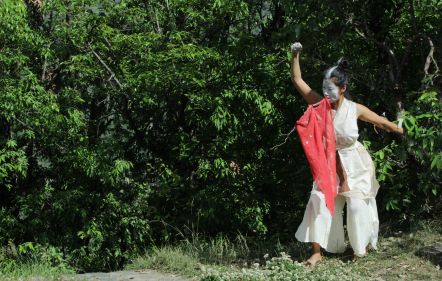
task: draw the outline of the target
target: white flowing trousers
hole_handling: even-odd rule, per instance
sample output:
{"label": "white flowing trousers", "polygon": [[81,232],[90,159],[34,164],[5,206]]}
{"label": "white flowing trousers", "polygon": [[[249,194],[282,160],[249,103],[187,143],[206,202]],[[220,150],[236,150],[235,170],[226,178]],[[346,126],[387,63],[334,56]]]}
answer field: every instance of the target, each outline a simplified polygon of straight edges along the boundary
{"label": "white flowing trousers", "polygon": [[326,206],[324,194],[314,184],[304,215],[303,220],[294,236],[301,242],[316,242],[327,251],[333,253],[343,253],[346,248],[343,221],[343,209],[346,202],[347,204],[347,231],[350,244],[354,251],[355,255],[362,256],[366,254],[366,247],[370,244],[372,248],[377,249],[377,244],[379,223],[375,198],[366,198],[348,197],[341,195],[336,196],[335,201],[335,210],[333,218]]}

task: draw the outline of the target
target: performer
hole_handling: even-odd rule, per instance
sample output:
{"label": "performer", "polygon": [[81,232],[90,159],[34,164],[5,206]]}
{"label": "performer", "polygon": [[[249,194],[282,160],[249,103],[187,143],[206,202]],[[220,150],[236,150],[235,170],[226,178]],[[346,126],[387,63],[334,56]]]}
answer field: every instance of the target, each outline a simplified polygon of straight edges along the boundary
{"label": "performer", "polygon": [[[343,209],[346,202],[347,205],[347,230],[350,244],[354,252],[354,258],[365,256],[369,245],[376,250],[377,245],[379,222],[375,198],[379,185],[376,179],[373,161],[365,148],[358,140],[358,132],[357,119],[368,122],[379,128],[402,135],[404,131],[394,123],[378,115],[362,104],[354,102],[347,97],[348,85],[348,77],[346,71],[349,63],[341,58],[336,64],[325,71],[323,82],[323,95],[329,99],[331,104],[336,146],[336,165],[338,192],[334,202],[334,214],[332,215],[326,205],[324,194],[315,182],[301,223],[295,235],[299,241],[312,243],[312,256],[304,263],[308,266],[313,266],[322,259],[320,248],[332,253],[342,253],[346,250],[343,222]],[[301,43],[294,43],[292,47],[291,76],[293,84],[297,90],[309,104],[316,104],[322,100],[323,96],[311,89],[302,78],[299,60],[302,47]]]}

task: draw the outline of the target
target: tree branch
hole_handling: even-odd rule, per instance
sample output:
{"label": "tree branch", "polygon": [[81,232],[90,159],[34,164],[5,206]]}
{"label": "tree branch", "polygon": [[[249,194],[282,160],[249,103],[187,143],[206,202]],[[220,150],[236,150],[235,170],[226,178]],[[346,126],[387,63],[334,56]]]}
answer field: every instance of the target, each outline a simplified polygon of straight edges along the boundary
{"label": "tree branch", "polygon": [[379,47],[383,50],[385,51],[389,58],[389,64],[393,67],[389,70],[390,74],[390,77],[391,81],[396,88],[398,85],[400,76],[399,72],[400,66],[399,68],[399,63],[393,50],[384,42],[380,42],[374,38],[374,36],[369,29],[367,24],[364,20],[364,26],[366,33],[366,34],[360,31],[357,26],[354,25],[354,30],[355,28],[356,33],[365,39],[373,42]]}
{"label": "tree branch", "polygon": [[[89,43],[89,48],[90,50],[100,62],[106,69],[111,75],[110,80],[112,79],[117,83],[120,88],[121,89],[123,90],[124,88],[120,81],[118,79],[115,74],[111,69],[104,61],[93,49]],[[127,94],[123,93],[124,94],[126,95]]]}
{"label": "tree branch", "polygon": [[90,50],[111,75],[109,79],[113,79],[117,84],[122,92],[123,96],[122,113],[125,118],[127,118],[129,125],[134,132],[135,134],[136,139],[139,143],[140,145],[145,147],[147,146],[146,142],[144,138],[143,132],[139,130],[139,129],[136,125],[135,121],[129,108],[129,97],[127,93],[124,92],[125,88],[123,85],[116,76],[114,72],[112,70],[104,61],[99,55],[99,54],[95,52],[89,42],[89,48]]}
{"label": "tree branch", "polygon": [[439,69],[436,60],[435,60],[433,55],[435,48],[433,43],[429,36],[427,39],[429,41],[430,49],[429,53],[426,59],[425,68],[424,66],[424,71],[427,77],[429,74],[429,68],[432,61],[436,69],[433,75],[439,72]]}
{"label": "tree branch", "polygon": [[296,130],[296,126],[294,126],[290,131],[289,133],[285,134],[281,134],[282,136],[286,136],[285,140],[283,140],[285,141],[272,147],[271,150],[273,150],[280,146],[284,145],[287,141],[290,135]]}

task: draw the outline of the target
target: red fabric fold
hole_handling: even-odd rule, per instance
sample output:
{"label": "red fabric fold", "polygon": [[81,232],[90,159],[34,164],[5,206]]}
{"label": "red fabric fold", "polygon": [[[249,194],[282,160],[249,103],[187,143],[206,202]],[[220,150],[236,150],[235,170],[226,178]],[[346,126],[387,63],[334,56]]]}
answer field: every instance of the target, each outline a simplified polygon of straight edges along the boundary
{"label": "red fabric fold", "polygon": [[313,105],[309,105],[306,111],[301,118],[297,121],[295,125],[301,141],[306,157],[308,161],[313,178],[319,188],[324,194],[327,207],[333,217],[334,209],[334,199],[337,194],[336,177],[336,148],[334,128],[329,99],[325,98]]}

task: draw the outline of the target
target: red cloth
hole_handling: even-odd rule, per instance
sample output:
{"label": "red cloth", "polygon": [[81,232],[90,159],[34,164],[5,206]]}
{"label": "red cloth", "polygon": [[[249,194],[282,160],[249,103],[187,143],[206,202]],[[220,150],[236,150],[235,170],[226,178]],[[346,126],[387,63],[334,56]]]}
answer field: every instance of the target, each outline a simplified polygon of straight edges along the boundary
{"label": "red cloth", "polygon": [[336,178],[336,161],[335,138],[333,122],[331,111],[331,106],[328,98],[323,98],[319,103],[309,106],[304,114],[296,123],[296,128],[300,137],[301,142],[309,164],[313,178],[320,190],[324,193],[327,207],[333,216],[334,210],[334,200],[337,193]]}

